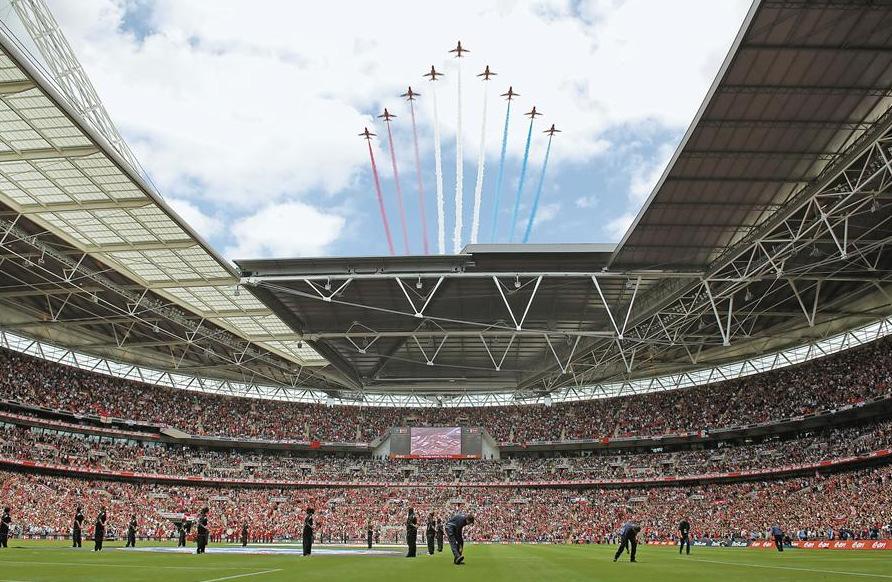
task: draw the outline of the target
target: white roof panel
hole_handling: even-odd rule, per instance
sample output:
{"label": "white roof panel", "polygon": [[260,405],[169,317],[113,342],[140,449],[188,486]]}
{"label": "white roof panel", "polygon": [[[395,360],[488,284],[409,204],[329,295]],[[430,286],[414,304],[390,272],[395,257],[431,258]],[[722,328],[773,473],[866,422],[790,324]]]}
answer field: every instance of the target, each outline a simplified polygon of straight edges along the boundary
{"label": "white roof panel", "polygon": [[237,277],[229,265],[201,242],[171,210],[167,209],[129,167],[117,162],[109,144],[85,130],[59,105],[48,94],[42,78],[33,79],[4,52],[0,50],[0,88],[4,96],[0,102],[0,199],[62,238],[156,292],[251,341],[277,340],[266,347],[300,364],[322,365],[326,363],[314,350],[286,341],[295,332],[248,292],[236,294]]}

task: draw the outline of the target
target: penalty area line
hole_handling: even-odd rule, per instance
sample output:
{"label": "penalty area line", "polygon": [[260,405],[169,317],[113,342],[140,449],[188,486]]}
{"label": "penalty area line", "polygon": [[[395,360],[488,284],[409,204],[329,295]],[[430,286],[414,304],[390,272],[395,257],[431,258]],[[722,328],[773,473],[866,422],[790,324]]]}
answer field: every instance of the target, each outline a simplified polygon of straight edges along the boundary
{"label": "penalty area line", "polygon": [[282,571],[282,569],[273,569],[269,570],[255,572],[240,574],[206,580],[200,582],[219,582],[241,578],[256,576]]}
{"label": "penalty area line", "polygon": [[691,561],[716,564],[742,566],[756,568],[785,570],[809,572],[816,573],[833,574],[877,578],[892,579],[892,575],[833,570],[805,568],[801,567],[769,565],[713,560],[695,559]]}

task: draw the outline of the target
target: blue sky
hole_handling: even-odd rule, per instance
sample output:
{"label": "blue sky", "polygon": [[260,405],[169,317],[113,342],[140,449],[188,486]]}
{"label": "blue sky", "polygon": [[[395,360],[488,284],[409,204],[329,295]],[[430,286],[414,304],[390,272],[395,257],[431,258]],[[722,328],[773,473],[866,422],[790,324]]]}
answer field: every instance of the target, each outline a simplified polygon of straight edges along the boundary
{"label": "blue sky", "polygon": [[[397,252],[404,250],[385,128],[375,116],[386,106],[398,116],[392,125],[412,252],[421,253],[421,226],[409,110],[399,96],[409,84],[422,93],[417,112],[430,245],[436,251],[436,225],[431,84],[420,76],[433,64],[447,75],[438,84],[448,251],[452,250],[458,109],[457,64],[447,52],[459,38],[471,52],[462,62],[463,243],[469,242],[482,123],[484,82],[474,76],[489,64],[498,74],[488,86],[484,184],[480,242],[488,242],[505,104],[498,96],[511,85],[522,95],[513,106],[497,242],[507,242],[527,126],[522,113],[534,105],[546,115],[537,120],[516,232],[522,237],[547,144],[542,131],[554,122],[563,132],[555,137],[538,216],[529,242],[617,242],[646,198],[703,99],[750,5],[746,0],[511,1],[330,3],[160,0],[50,0],[51,7],[117,125],[170,204],[226,257],[387,254],[365,142],[356,135],[366,126],[379,135],[374,145]],[[0,13],[8,21],[11,13],[7,6]]]}

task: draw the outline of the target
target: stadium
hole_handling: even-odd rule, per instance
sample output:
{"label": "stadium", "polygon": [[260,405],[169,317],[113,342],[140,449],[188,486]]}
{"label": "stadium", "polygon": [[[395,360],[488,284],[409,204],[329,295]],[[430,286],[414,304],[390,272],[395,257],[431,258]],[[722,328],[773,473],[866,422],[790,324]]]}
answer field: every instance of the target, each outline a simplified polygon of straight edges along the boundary
{"label": "stadium", "polygon": [[[499,102],[483,88],[482,135],[487,136],[486,110],[506,116],[490,123],[497,152],[470,140],[462,154],[462,89],[491,81],[470,37],[420,63],[417,83],[351,134],[368,166],[357,179],[377,236],[368,255],[225,256],[176,211],[120,132],[45,0],[11,0],[0,27],[0,432],[0,582],[139,580],[210,582],[229,580],[653,580],[835,580],[892,578],[892,35],[892,3],[878,0],[754,0],[700,105],[630,226],[616,243],[529,240],[545,226],[540,203],[567,150],[555,145],[572,131],[516,110],[515,143],[508,140],[513,105],[527,107],[510,84]],[[406,216],[403,199],[416,195],[415,172],[421,221]],[[467,134],[476,129],[470,104],[463,119]],[[442,173],[455,155],[455,177]],[[404,156],[400,182],[396,138]]]}

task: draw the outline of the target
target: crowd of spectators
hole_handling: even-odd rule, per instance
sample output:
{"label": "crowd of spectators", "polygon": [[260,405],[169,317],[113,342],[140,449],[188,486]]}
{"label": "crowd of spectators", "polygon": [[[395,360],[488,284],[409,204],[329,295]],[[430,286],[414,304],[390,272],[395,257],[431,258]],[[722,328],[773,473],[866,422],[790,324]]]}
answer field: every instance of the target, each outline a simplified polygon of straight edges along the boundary
{"label": "crowd of spectators", "polygon": [[892,465],[850,472],[767,481],[635,489],[580,489],[439,487],[394,487],[287,489],[224,488],[99,481],[65,477],[0,472],[0,500],[11,508],[15,531],[34,535],[67,536],[76,505],[82,504],[89,524],[102,506],[107,507],[111,529],[122,530],[131,513],[137,515],[139,536],[164,539],[174,534],[170,514],[194,515],[200,507],[209,506],[213,539],[229,538],[247,521],[253,539],[299,539],[304,509],[310,505],[316,509],[317,534],[324,540],[362,540],[368,521],[381,532],[381,542],[399,541],[408,506],[424,517],[430,511],[443,518],[459,509],[474,511],[478,519],[466,536],[479,541],[609,542],[623,522],[634,520],[641,523],[643,540],[673,539],[678,522],[685,517],[690,522],[694,539],[760,539],[774,522],[789,532],[804,532],[807,538],[839,537],[841,531],[858,538],[892,537]]}
{"label": "crowd of spectators", "polygon": [[694,432],[788,418],[860,402],[867,398],[889,395],[892,384],[892,340],[886,339],[800,365],[726,382],[662,392],[549,406],[539,405],[463,408],[401,408],[306,404],[213,395],[132,382],[53,363],[6,350],[0,351],[0,398],[18,402],[77,413],[116,417],[176,427],[190,434],[281,440],[318,440],[332,442],[370,442],[395,425],[482,426],[500,443],[521,443],[548,440],[587,439]]}
{"label": "crowd of spectators", "polygon": [[627,449],[603,449],[559,456],[540,457],[519,455],[499,460],[430,460],[380,459],[356,455],[319,455],[279,450],[219,449],[116,438],[0,423],[0,458],[59,465],[72,468],[135,472],[176,476],[196,476],[208,479],[227,478],[242,480],[262,479],[283,482],[320,481],[369,481],[429,484],[489,482],[569,481],[674,477],[753,470],[777,469],[789,465],[818,463],[892,448],[892,419],[854,425],[810,431],[796,435],[766,437],[762,442],[740,443],[721,441],[707,448],[664,451],[659,449],[640,452]]}

